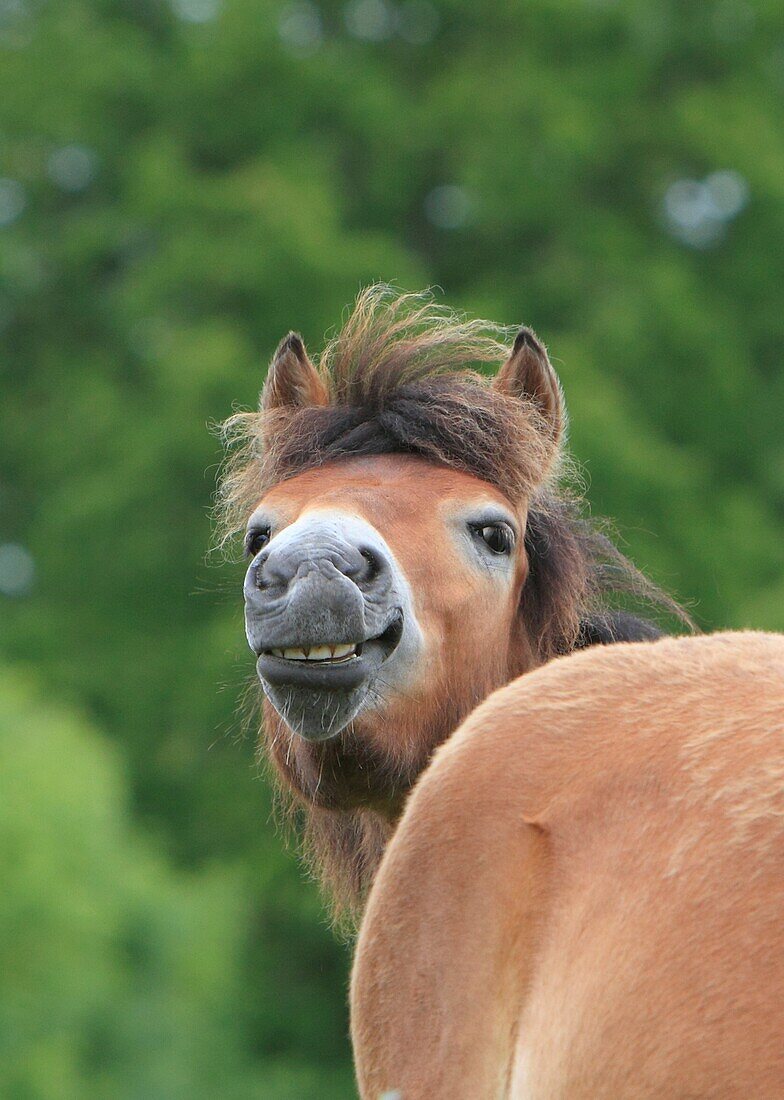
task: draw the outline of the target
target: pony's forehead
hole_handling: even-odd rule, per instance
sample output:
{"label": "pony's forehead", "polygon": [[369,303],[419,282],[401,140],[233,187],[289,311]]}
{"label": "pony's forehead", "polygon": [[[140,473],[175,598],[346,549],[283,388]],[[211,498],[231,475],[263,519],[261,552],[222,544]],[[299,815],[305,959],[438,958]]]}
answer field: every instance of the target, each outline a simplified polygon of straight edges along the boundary
{"label": "pony's forehead", "polygon": [[266,494],[257,507],[283,513],[291,520],[307,511],[329,508],[349,508],[369,517],[394,509],[399,514],[411,511],[419,514],[431,512],[446,500],[458,508],[463,503],[492,503],[516,514],[517,510],[499,489],[469,473],[436,463],[419,456],[390,454],[375,456],[351,457],[315,468],[279,483]]}

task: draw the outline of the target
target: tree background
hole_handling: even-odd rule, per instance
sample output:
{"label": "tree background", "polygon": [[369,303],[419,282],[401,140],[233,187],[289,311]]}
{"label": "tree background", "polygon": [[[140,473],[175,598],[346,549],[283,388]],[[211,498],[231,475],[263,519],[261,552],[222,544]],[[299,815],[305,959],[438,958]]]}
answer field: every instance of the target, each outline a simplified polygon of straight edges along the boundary
{"label": "tree background", "polygon": [[242,638],[239,567],[209,557],[209,511],[219,450],[206,425],[255,402],[272,348],[292,326],[316,349],[362,284],[382,279],[412,290],[436,284],[450,306],[505,323],[531,323],[549,344],[571,408],[571,443],[596,513],[612,516],[631,557],[690,605],[701,626],[784,629],[784,127],[784,8],[774,0],[531,0],[521,5],[478,0],[0,0],[0,882],[0,1094],[13,1098],[338,1098],[353,1096],[345,1007],[348,949],[333,941],[317,896],[270,823],[271,796],[236,710],[252,661]]}

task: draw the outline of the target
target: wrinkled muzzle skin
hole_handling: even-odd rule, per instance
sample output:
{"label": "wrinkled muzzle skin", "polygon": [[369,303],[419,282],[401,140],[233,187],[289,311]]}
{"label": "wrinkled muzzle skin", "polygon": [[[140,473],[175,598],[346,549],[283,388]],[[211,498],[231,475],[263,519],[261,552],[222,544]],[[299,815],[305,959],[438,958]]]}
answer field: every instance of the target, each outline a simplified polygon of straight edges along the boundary
{"label": "wrinkled muzzle skin", "polygon": [[310,741],[326,741],[341,733],[366,707],[375,706],[413,679],[424,645],[407,581],[391,549],[377,530],[362,518],[335,509],[311,511],[273,536],[249,564],[244,584],[246,637],[257,658],[257,673],[266,696],[290,731]]}

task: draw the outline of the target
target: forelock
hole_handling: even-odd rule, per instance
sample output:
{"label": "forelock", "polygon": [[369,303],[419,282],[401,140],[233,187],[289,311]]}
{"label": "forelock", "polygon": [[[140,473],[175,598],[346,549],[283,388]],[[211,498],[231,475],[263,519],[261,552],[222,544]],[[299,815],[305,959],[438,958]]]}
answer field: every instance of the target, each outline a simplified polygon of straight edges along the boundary
{"label": "forelock", "polygon": [[273,485],[313,468],[348,457],[390,454],[416,455],[475,476],[495,486],[515,504],[529,498],[542,482],[552,457],[552,448],[534,403],[511,398],[493,389],[482,369],[486,364],[500,365],[509,354],[508,331],[485,322],[468,321],[434,303],[430,295],[398,295],[386,287],[372,287],[362,293],[343,328],[325,347],[317,367],[330,399],[326,406],[300,408],[288,407],[235,415],[222,427],[232,453],[220,485],[220,512],[224,538],[240,528],[260,499]]}

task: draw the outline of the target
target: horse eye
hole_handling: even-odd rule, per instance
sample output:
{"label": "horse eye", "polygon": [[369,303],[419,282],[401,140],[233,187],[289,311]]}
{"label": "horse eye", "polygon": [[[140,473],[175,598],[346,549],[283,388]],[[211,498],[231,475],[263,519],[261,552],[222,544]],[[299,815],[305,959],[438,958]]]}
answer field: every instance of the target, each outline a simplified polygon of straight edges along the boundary
{"label": "horse eye", "polygon": [[267,544],[270,540],[270,527],[265,527],[248,532],[245,542],[245,549],[247,557],[255,557]]}
{"label": "horse eye", "polygon": [[506,554],[512,550],[514,543],[514,533],[508,525],[503,523],[495,523],[479,528],[478,533],[490,549],[497,554]]}

